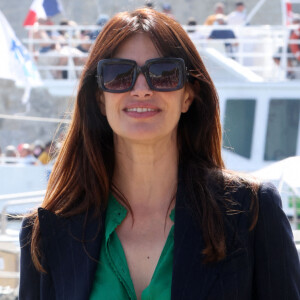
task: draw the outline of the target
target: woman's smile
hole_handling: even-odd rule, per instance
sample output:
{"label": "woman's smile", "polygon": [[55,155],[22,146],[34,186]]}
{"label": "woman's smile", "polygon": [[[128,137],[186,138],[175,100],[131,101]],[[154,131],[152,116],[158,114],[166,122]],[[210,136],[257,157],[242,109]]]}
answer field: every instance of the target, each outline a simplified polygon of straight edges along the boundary
{"label": "woman's smile", "polygon": [[136,104],[131,104],[125,107],[123,110],[126,114],[128,116],[134,118],[149,118],[155,116],[161,112],[161,109],[160,109],[156,106],[152,104],[146,103],[134,103]]}

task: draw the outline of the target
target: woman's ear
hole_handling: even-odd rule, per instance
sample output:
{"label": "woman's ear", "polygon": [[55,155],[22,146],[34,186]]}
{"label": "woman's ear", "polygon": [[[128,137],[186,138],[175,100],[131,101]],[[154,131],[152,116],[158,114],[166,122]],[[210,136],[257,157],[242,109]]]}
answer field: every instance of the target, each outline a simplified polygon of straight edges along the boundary
{"label": "woman's ear", "polygon": [[194,97],[194,91],[191,86],[190,84],[186,84],[185,87],[182,105],[182,109],[181,111],[182,113],[186,113],[188,110],[193,101]]}
{"label": "woman's ear", "polygon": [[97,100],[98,105],[100,110],[102,114],[102,115],[106,116],[105,101],[104,94],[102,93],[98,93]]}

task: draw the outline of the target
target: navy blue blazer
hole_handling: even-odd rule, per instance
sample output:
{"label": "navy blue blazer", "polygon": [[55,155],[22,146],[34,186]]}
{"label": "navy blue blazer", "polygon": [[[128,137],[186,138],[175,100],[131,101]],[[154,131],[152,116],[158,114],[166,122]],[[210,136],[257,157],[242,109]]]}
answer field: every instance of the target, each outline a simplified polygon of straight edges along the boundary
{"label": "navy blue blazer", "polygon": [[[225,259],[217,263],[205,264],[201,253],[204,247],[203,237],[199,226],[194,220],[191,211],[188,206],[188,197],[181,183],[178,188],[175,211],[174,254],[171,294],[171,300],[255,300],[300,300],[300,271],[299,258],[293,240],[292,232],[288,221],[281,207],[281,199],[274,186],[267,184],[262,185],[259,191],[259,217],[255,229],[249,232],[250,217],[249,210],[249,192],[243,187],[232,193],[232,198],[240,204],[240,210],[246,212],[234,215],[225,215],[225,226],[227,249],[227,255]],[[31,227],[26,225],[26,218],[20,235],[21,247],[21,271],[19,300],[88,300],[92,287],[99,257],[103,230],[99,232],[99,221],[90,217],[86,225],[85,236],[86,241],[83,245],[82,239],[84,219],[83,215],[67,218],[59,217],[44,209],[39,209],[39,215],[43,255],[42,263],[48,274],[41,274],[34,269],[30,254],[30,247],[28,240],[31,233]]]}

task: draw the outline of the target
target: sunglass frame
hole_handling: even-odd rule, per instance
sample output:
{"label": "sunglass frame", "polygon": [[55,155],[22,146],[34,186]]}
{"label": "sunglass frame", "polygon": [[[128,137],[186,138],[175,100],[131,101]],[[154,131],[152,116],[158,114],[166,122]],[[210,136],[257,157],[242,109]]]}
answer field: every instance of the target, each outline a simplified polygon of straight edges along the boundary
{"label": "sunglass frame", "polygon": [[[187,80],[187,71],[184,60],[182,58],[166,57],[162,57],[160,58],[155,58],[147,60],[143,66],[138,66],[136,61],[127,59],[113,58],[100,60],[97,65],[97,81],[99,88],[106,92],[115,93],[123,93],[132,90],[136,82],[138,76],[141,72],[145,77],[148,85],[151,90],[163,92],[169,92],[179,90],[183,87]],[[130,87],[120,90],[115,90],[106,88],[104,83],[103,70],[103,66],[106,64],[111,64],[115,65],[120,64],[125,64],[133,66],[134,70],[132,81]],[[172,88],[156,88],[152,83],[149,74],[149,68],[153,63],[162,63],[171,62],[176,64],[178,68],[179,72],[179,81],[176,87]]]}

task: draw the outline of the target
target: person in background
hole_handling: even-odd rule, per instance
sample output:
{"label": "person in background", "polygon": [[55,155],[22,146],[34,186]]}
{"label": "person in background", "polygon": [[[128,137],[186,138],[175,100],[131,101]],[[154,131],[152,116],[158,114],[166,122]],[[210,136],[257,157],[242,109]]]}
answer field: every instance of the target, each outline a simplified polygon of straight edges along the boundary
{"label": "person in background", "polygon": [[221,155],[222,141],[219,100],[215,86],[195,46],[179,23],[166,15],[155,10],[145,8],[117,14],[106,24],[93,45],[79,83],[71,123],[50,176],[45,197],[40,207],[24,219],[20,235],[20,271],[19,300],[94,300],[98,299],[213,300],[300,300],[300,263],[289,222],[282,209],[280,196],[272,184],[264,183],[226,169]]}
{"label": "person in background", "polygon": [[[76,50],[80,51],[81,54],[75,58],[74,57],[74,62],[76,66],[82,66],[86,63],[87,59],[87,55],[90,49],[93,42],[91,39],[91,32],[89,31],[82,30],[80,33],[80,38],[79,36],[80,43],[76,46]],[[77,77],[81,77],[80,76],[81,71],[78,71],[77,69]]]}
{"label": "person in background", "polygon": [[150,0],[146,0],[145,3],[145,7],[154,9],[154,5],[152,1]]}
{"label": "person in background", "polygon": [[216,19],[217,15],[222,14],[224,14],[225,8],[224,4],[221,2],[219,2],[215,4],[214,9],[214,14],[211,15],[207,17],[204,23],[204,25],[215,25],[216,23]]}
{"label": "person in background", "polygon": [[92,32],[90,37],[92,38],[90,39],[94,41],[97,37],[98,35],[101,31],[104,26],[108,21],[109,20],[109,16],[105,14],[100,14],[98,17],[97,22],[96,20],[96,25],[101,27],[98,31],[98,29]]}
{"label": "person in background", "polygon": [[60,54],[62,55],[60,64],[68,66],[70,68],[67,70],[62,69],[62,79],[69,79],[67,78],[73,79],[77,78],[81,72],[74,71],[72,67],[77,66],[81,66],[86,62],[86,58],[81,50],[77,49],[77,42],[75,43],[71,40],[80,40],[80,31],[76,30],[77,22],[70,20],[63,20],[60,22],[60,26],[68,26],[67,30],[62,29],[59,31],[65,42],[61,43],[61,47]]}
{"label": "person in background", "polygon": [[[227,29],[221,28],[223,29],[219,29],[215,28],[217,29],[212,30],[208,38],[211,39],[220,39],[224,40],[229,39],[236,39],[236,37],[234,33],[231,29]],[[228,42],[224,42],[225,50],[227,54],[231,57],[234,52],[235,48],[237,45],[237,43]],[[216,17],[216,21],[218,25],[223,26],[224,26],[227,24],[225,15],[219,14]]]}
{"label": "person in background", "polygon": [[292,26],[293,25],[297,27],[291,31],[289,36],[288,45],[285,47],[280,46],[276,52],[273,56],[273,59],[275,63],[276,63],[279,67],[281,63],[281,59],[283,55],[283,49],[285,48],[287,52],[286,54],[287,58],[287,66],[288,70],[286,72],[286,78],[293,80],[297,77],[296,74],[297,74],[293,68],[298,67],[300,64],[300,44],[294,43],[292,42],[296,41],[300,41],[300,15],[298,14],[293,14]]}
{"label": "person in background", "polygon": [[235,10],[228,15],[227,18],[227,24],[231,26],[240,25],[245,25],[247,15],[246,14],[246,8],[244,2],[236,2],[235,6]]}
{"label": "person in background", "polygon": [[191,17],[188,20],[187,25],[189,28],[188,27],[187,32],[189,35],[196,32],[197,30],[196,28],[197,24],[197,20],[196,22],[195,18]]}
{"label": "person in background", "polygon": [[[72,20],[64,19],[65,20],[61,20],[59,23],[60,26],[68,26],[68,29],[61,29],[58,31],[59,33],[63,38],[66,43],[67,43],[68,39],[70,38],[74,39],[79,38],[79,32],[76,28],[77,24],[76,22]],[[71,46],[74,46],[72,43]],[[71,29],[69,28],[72,27]]]}
{"label": "person in background", "polygon": [[6,163],[17,163],[17,161],[13,158],[17,158],[19,157],[19,153],[16,147],[12,145],[8,145],[5,149],[4,156],[8,158],[12,158],[14,159],[10,160],[9,159],[4,162]]}
{"label": "person in background", "polygon": [[53,21],[49,18],[45,19],[43,18],[39,18],[35,24],[33,31],[33,38],[36,39],[42,40],[40,43],[36,44],[37,50],[41,53],[46,53],[50,51],[51,50],[55,50],[59,51],[60,49],[60,44],[62,40],[63,42],[63,37],[60,35],[58,31],[54,30],[45,29],[41,29],[40,26],[52,26],[54,25]]}
{"label": "person in background", "polygon": [[[36,49],[37,49],[36,54],[36,60],[38,65],[42,66],[47,65],[51,65],[58,66],[67,64],[65,58],[60,56],[62,47],[60,44],[64,42],[64,38],[55,30],[46,30],[39,27],[42,26],[53,26],[54,24],[52,20],[48,18],[48,19],[39,18],[34,27],[33,32],[33,39],[37,39],[42,42],[35,43]],[[62,78],[62,70],[42,70],[40,71],[42,78],[54,78],[58,79]]]}
{"label": "person in background", "polygon": [[80,44],[78,44],[76,48],[83,53],[88,53],[92,43],[90,38],[91,34],[91,32],[83,30],[80,33]]}
{"label": "person in background", "polygon": [[44,149],[44,143],[42,141],[38,140],[37,139],[34,143],[33,150],[33,154],[36,159],[38,158],[43,151]]}
{"label": "person in background", "polygon": [[26,143],[22,144],[20,149],[19,151],[21,159],[20,162],[25,165],[32,165],[36,164],[37,160],[33,154],[33,150],[30,144]]}
{"label": "person in background", "polygon": [[199,40],[204,38],[204,34],[203,36],[200,31],[197,28],[197,22],[195,18],[191,17],[188,20],[187,25],[188,27],[187,32],[192,41],[196,44],[194,45],[201,47],[201,44],[198,44],[198,42]]}
{"label": "person in background", "polygon": [[38,160],[41,164],[45,165],[49,163],[54,157],[54,155],[56,151],[56,143],[51,141],[50,141],[45,144],[45,147],[43,151],[38,158]]}
{"label": "person in background", "polygon": [[[293,30],[292,31],[290,35],[289,42],[289,47],[295,61],[296,62],[295,65],[299,66],[300,64],[300,22],[300,14],[294,14],[293,16],[293,20],[292,24],[296,26],[297,28]],[[299,43],[293,43],[293,41],[297,42]]]}
{"label": "person in background", "polygon": [[162,6],[162,13],[163,13],[172,18],[175,19],[175,18],[172,12],[172,8],[171,4],[167,3],[163,3]]}

